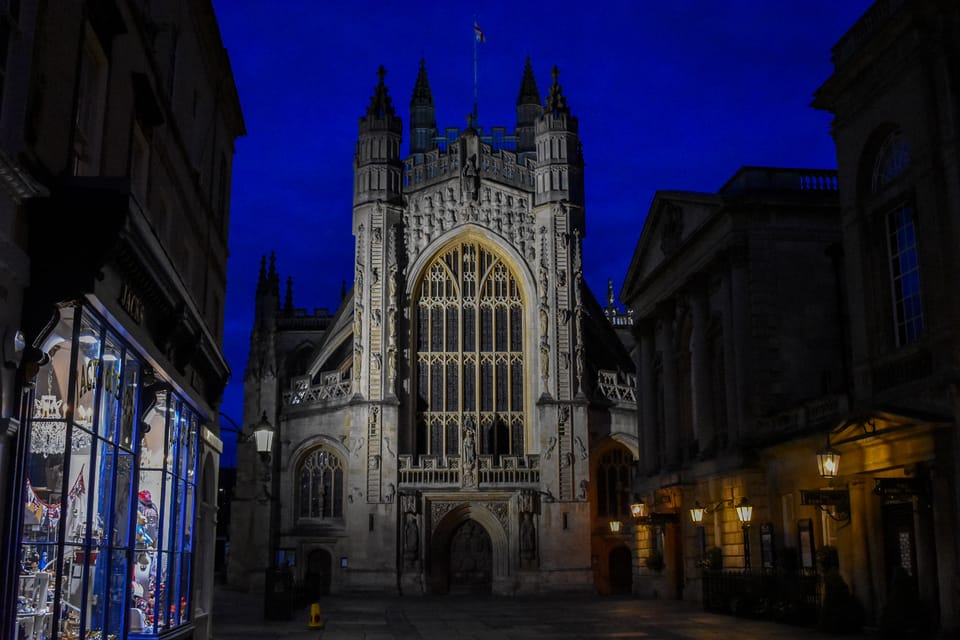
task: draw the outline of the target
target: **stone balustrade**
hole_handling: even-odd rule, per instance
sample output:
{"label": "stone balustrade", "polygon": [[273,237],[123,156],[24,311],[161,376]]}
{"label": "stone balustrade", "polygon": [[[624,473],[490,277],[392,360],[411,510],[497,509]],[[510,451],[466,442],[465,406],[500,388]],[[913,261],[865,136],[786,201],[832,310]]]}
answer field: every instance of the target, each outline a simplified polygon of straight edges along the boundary
{"label": "stone balustrade", "polygon": [[597,387],[600,394],[604,397],[616,403],[624,402],[636,403],[637,377],[635,374],[625,373],[620,371],[604,370],[599,370],[598,374]]}
{"label": "stone balustrade", "polygon": [[305,376],[293,379],[291,383],[291,390],[283,393],[283,403],[285,407],[304,406],[322,403],[326,404],[335,403],[345,403],[351,396],[351,382],[340,372],[321,373],[320,378],[322,382],[318,385],[311,385],[311,376]]}
{"label": "stone balustrade", "polygon": [[[400,485],[405,487],[414,486],[460,486],[462,468],[460,457],[455,455],[441,456],[422,455],[416,456],[407,454],[398,456],[398,471]],[[479,486],[484,487],[511,487],[533,485],[538,485],[540,481],[539,455],[498,456],[492,455],[481,455],[477,457]]]}

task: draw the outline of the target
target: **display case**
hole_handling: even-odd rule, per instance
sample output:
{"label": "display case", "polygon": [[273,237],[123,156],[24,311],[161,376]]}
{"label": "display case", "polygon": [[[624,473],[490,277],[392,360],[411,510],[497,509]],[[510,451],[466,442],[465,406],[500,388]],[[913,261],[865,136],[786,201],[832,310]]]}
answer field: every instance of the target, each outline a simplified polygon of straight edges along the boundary
{"label": "display case", "polygon": [[31,414],[23,524],[20,546],[20,587],[17,618],[21,637],[31,640],[113,640],[130,637],[153,637],[189,621],[191,538],[193,523],[199,417],[174,387],[147,367],[141,356],[98,316],[83,307],[62,308],[60,321],[43,346],[51,358],[38,374]]}

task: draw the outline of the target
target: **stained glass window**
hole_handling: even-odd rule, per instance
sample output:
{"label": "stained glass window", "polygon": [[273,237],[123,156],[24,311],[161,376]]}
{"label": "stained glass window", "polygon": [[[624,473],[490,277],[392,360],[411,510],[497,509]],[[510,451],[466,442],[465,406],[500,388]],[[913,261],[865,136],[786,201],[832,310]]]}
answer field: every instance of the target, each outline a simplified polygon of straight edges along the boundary
{"label": "stained glass window", "polygon": [[306,455],[298,465],[297,476],[298,495],[297,500],[297,510],[299,518],[343,518],[343,508],[344,474],[341,460],[335,453],[323,447],[319,447]]}
{"label": "stained glass window", "polygon": [[428,267],[416,292],[416,353],[417,409],[416,424],[426,426],[417,429],[415,451],[421,454],[457,454],[463,427],[479,425],[481,432],[475,435],[481,454],[522,454],[524,417],[523,364],[523,305],[517,278],[500,257],[479,243],[468,241],[451,247],[438,255]]}

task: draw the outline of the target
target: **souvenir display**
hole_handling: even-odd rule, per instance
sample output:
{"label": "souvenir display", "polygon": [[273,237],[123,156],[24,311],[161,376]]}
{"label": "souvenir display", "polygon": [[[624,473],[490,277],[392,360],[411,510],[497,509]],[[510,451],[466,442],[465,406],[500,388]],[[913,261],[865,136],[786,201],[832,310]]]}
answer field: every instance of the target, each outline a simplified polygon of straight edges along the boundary
{"label": "souvenir display", "polygon": [[120,638],[150,638],[189,621],[189,595],[199,417],[180,395],[153,375],[144,381],[145,362],[97,317],[83,308],[64,308],[59,323],[42,347],[51,358],[41,369],[31,408],[32,417],[24,492],[17,613],[18,640],[116,640]]}

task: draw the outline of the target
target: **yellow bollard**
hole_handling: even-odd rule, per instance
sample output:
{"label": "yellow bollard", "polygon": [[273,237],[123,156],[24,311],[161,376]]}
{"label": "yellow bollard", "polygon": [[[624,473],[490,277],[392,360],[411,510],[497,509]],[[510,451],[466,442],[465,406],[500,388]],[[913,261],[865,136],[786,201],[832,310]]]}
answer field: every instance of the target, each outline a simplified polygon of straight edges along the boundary
{"label": "yellow bollard", "polygon": [[319,603],[313,603],[310,607],[309,623],[308,628],[315,629],[324,628],[325,623],[321,614],[321,611]]}

